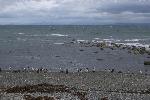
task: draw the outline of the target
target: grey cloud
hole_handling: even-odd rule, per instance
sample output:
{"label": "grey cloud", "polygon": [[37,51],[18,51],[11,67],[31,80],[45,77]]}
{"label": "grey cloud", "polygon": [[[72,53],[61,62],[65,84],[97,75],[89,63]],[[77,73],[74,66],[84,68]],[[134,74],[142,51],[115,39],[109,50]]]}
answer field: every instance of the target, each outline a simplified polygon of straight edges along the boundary
{"label": "grey cloud", "polygon": [[133,4],[129,3],[125,4],[119,4],[109,5],[111,4],[104,6],[106,7],[97,8],[97,11],[105,12],[114,13],[119,13],[127,11],[129,12],[140,13],[150,13],[150,2],[147,4]]}
{"label": "grey cloud", "polygon": [[133,22],[131,23],[137,22],[142,23],[149,22],[150,24],[150,0],[0,0],[0,24],[49,24],[90,24],[115,23],[126,22],[124,23]]}

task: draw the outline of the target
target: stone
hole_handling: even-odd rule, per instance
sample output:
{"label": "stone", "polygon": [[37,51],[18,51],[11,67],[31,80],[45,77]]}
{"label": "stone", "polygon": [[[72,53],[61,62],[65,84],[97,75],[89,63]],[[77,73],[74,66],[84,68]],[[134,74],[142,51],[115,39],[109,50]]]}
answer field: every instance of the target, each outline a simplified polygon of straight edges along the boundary
{"label": "stone", "polygon": [[108,97],[104,97],[99,100],[108,100]]}
{"label": "stone", "polygon": [[150,61],[144,61],[144,65],[150,65]]}

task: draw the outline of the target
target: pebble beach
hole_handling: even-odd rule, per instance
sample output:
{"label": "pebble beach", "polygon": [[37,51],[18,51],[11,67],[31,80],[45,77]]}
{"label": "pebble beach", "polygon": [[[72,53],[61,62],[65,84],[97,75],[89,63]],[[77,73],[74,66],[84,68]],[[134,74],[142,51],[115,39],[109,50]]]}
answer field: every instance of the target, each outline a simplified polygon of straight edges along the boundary
{"label": "pebble beach", "polygon": [[150,47],[149,43],[150,43],[149,26],[145,27],[145,25],[141,26],[131,26],[133,25],[122,26],[118,25],[114,26],[108,26],[110,25],[106,26],[5,26],[1,26],[0,29],[4,29],[0,33],[1,33],[0,42],[1,40],[0,47],[0,100],[149,100],[150,96]]}
{"label": "pebble beach", "polygon": [[[149,100],[150,96],[150,77],[149,75],[139,74],[128,73],[108,72],[104,71],[92,72],[71,72],[67,73],[57,72],[48,72],[44,73],[44,72],[39,73],[35,72],[23,72],[3,71],[1,72],[0,73],[0,100]],[[44,97],[46,98],[48,99],[44,99]],[[40,98],[41,96],[41,99],[37,99]]]}

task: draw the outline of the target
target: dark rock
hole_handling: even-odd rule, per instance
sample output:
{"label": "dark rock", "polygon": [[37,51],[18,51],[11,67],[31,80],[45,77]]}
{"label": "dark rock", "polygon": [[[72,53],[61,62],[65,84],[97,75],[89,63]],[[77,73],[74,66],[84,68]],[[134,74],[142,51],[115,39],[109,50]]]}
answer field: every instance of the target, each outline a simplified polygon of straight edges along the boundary
{"label": "dark rock", "polygon": [[35,72],[40,73],[40,70],[39,69]]}
{"label": "dark rock", "polygon": [[46,96],[42,97],[43,96],[34,97],[30,95],[24,95],[24,99],[27,100],[55,100],[55,98],[54,97],[50,97]]}
{"label": "dark rock", "polygon": [[80,51],[85,51],[82,49],[80,49]]}
{"label": "dark rock", "polygon": [[112,74],[114,71],[114,69],[112,69],[111,72]]}
{"label": "dark rock", "polygon": [[104,48],[99,48],[102,50],[104,50]]}
{"label": "dark rock", "polygon": [[16,73],[20,73],[22,71],[20,70],[14,70],[11,72]]}
{"label": "dark rock", "polygon": [[122,71],[117,72],[120,73],[122,73]]}
{"label": "dark rock", "polygon": [[97,45],[95,46],[103,48],[106,47],[106,43],[97,43]]}
{"label": "dark rock", "polygon": [[133,53],[130,51],[128,51],[128,53]]}
{"label": "dark rock", "polygon": [[101,61],[104,60],[99,58],[95,60]]}
{"label": "dark rock", "polygon": [[99,100],[108,100],[108,97],[104,97]]}
{"label": "dark rock", "polygon": [[112,46],[118,48],[122,47],[121,46],[121,44],[111,43]]}
{"label": "dark rock", "polygon": [[99,52],[97,51],[93,52],[93,53],[97,54]]}
{"label": "dark rock", "polygon": [[61,69],[60,73],[64,73],[63,69],[62,71]]}
{"label": "dark rock", "polygon": [[150,61],[144,61],[144,65],[150,65]]}
{"label": "dark rock", "polygon": [[33,55],[31,58],[32,59],[34,59]]}
{"label": "dark rock", "polygon": [[0,72],[2,72],[2,69],[0,67]]}
{"label": "dark rock", "polygon": [[76,41],[76,39],[72,39],[72,41]]}
{"label": "dark rock", "polygon": [[57,56],[54,57],[61,57],[57,55]]}
{"label": "dark rock", "polygon": [[112,50],[114,50],[114,48],[112,47],[109,48]]}
{"label": "dark rock", "polygon": [[79,72],[83,71],[82,70],[81,68],[76,70]]}
{"label": "dark rock", "polygon": [[85,92],[76,92],[72,95],[79,96],[77,97],[81,100],[88,100],[86,97],[87,93]]}
{"label": "dark rock", "polygon": [[24,95],[24,99],[27,100],[35,100],[35,98],[30,95]]}
{"label": "dark rock", "polygon": [[69,72],[67,68],[65,73],[68,74]]}
{"label": "dark rock", "polygon": [[122,49],[126,49],[126,47],[122,47]]}

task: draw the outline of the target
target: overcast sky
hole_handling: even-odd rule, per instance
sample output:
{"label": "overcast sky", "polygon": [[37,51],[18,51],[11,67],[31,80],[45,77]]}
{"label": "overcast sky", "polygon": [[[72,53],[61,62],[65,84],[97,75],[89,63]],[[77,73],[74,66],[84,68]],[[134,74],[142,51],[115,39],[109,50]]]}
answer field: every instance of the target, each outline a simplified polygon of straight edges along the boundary
{"label": "overcast sky", "polygon": [[0,0],[0,24],[103,24],[122,23],[150,23],[150,0]]}

